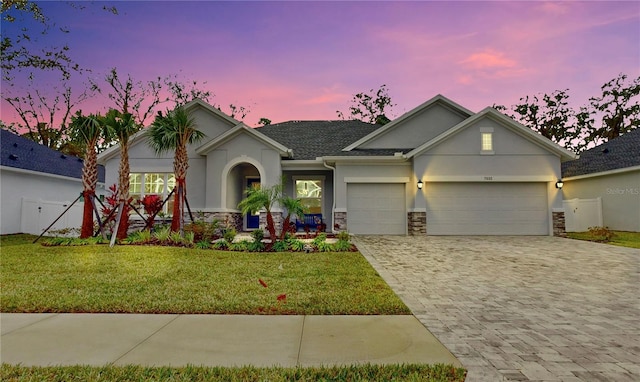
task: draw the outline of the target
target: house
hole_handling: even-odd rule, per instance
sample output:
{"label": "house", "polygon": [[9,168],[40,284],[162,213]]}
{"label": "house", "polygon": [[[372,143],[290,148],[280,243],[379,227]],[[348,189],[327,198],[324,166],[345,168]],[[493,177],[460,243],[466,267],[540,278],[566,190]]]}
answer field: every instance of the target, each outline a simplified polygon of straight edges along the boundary
{"label": "house", "polygon": [[[191,208],[213,218],[222,219],[246,231],[261,225],[261,216],[242,216],[236,207],[251,184],[276,185],[284,176],[287,194],[301,199],[311,213],[321,213],[329,230],[347,230],[353,234],[474,235],[554,235],[554,227],[563,221],[562,195],[555,185],[561,174],[561,162],[576,158],[573,154],[490,107],[475,113],[442,96],[438,95],[393,121],[383,126],[354,121],[291,121],[252,129],[200,100],[195,100],[185,106],[207,138],[202,142],[189,148],[190,165],[187,180],[187,196]],[[131,171],[131,191],[136,199],[152,192],[166,197],[173,184],[172,153],[158,158],[148,146],[144,129],[131,139],[130,159]],[[99,155],[99,162],[106,166],[106,184],[116,183],[119,157],[118,147],[114,147]],[[276,222],[281,221],[281,211],[276,211]]]}
{"label": "house", "polygon": [[[83,163],[82,159],[62,153],[2,129],[0,137],[0,175],[1,213],[0,234],[25,233],[40,234],[46,228],[82,193],[83,187],[81,182]],[[78,203],[51,229],[80,228],[82,216],[82,203]],[[104,189],[104,181],[105,171],[103,166],[99,166],[99,188]]]}
{"label": "house", "polygon": [[563,190],[564,198],[568,200],[601,198],[601,211],[602,225],[614,230],[640,232],[640,129],[636,129],[586,151],[581,154],[579,159],[562,163],[562,170],[564,185]]}

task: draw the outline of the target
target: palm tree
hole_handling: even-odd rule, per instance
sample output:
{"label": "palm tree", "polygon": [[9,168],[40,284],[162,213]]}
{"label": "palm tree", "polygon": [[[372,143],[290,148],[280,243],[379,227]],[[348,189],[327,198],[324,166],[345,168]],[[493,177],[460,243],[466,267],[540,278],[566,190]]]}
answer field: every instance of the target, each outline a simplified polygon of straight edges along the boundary
{"label": "palm tree", "polygon": [[246,197],[237,205],[243,214],[252,213],[252,214],[263,208],[266,210],[267,228],[272,242],[275,242],[276,238],[276,231],[272,213],[271,211],[275,204],[281,200],[283,186],[279,184],[269,187],[261,187],[257,185],[247,190]]}
{"label": "palm tree", "polygon": [[106,129],[104,128],[103,119],[100,115],[92,114],[88,116],[83,116],[79,110],[71,120],[71,124],[72,134],[76,135],[81,141],[85,149],[82,177],[84,204],[83,215],[80,238],[87,238],[93,236],[93,216],[94,208],[93,200],[95,193],[98,177],[97,154],[97,145],[100,138],[105,136]]}
{"label": "palm tree", "polygon": [[184,202],[186,195],[186,178],[188,167],[188,159],[187,144],[193,144],[202,140],[206,135],[197,129],[194,119],[190,117],[187,112],[181,105],[163,115],[159,112],[149,130],[149,143],[152,148],[158,155],[171,150],[175,150],[174,163],[174,174],[176,178],[176,191],[174,195],[173,217],[172,218],[171,231],[178,231],[182,232],[183,228]]}
{"label": "palm tree", "polygon": [[289,227],[290,223],[291,216],[294,215],[299,218],[303,218],[306,211],[306,207],[302,203],[301,199],[294,198],[287,196],[281,196],[280,204],[287,210],[287,215],[284,220],[283,227],[280,239],[284,240],[285,235]]}
{"label": "palm tree", "polygon": [[122,239],[126,238],[128,229],[129,197],[129,178],[130,170],[128,150],[129,150],[129,138],[140,129],[132,114],[128,113],[122,113],[114,109],[110,109],[107,113],[104,120],[105,126],[116,138],[120,147],[120,162],[118,176],[118,201],[124,207],[121,212],[123,217],[117,229],[117,238]]}

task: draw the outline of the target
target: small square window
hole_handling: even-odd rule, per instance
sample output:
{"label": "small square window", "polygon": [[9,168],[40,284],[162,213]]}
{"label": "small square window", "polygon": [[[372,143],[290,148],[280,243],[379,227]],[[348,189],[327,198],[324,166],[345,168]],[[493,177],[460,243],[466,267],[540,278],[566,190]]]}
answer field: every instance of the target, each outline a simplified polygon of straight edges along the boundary
{"label": "small square window", "polygon": [[485,132],[481,133],[481,147],[483,152],[489,152],[493,151],[492,133],[490,132]]}

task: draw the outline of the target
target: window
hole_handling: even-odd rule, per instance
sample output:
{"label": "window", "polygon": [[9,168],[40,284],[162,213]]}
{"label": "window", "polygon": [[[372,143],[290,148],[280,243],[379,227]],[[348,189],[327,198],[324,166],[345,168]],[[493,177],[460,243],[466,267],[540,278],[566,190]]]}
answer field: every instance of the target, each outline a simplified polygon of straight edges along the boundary
{"label": "window", "polygon": [[[133,203],[135,203],[143,198],[147,195],[158,195],[163,201],[173,189],[175,185],[175,177],[173,173],[130,173],[129,177],[130,185],[130,195],[133,199]],[[172,212],[173,204],[173,197],[163,206],[163,212],[169,214]]]}
{"label": "window", "polygon": [[493,143],[493,128],[489,127],[480,128],[481,136],[481,154],[494,154]]}
{"label": "window", "polygon": [[322,214],[323,180],[321,179],[297,179],[295,182],[295,197],[301,200],[302,204],[306,207],[308,214]]}

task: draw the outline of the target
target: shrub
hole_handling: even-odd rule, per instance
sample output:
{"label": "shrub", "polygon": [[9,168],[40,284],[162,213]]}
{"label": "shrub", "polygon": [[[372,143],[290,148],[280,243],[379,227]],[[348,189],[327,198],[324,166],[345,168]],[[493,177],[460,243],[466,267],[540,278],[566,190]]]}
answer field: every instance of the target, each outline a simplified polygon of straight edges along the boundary
{"label": "shrub", "polygon": [[143,231],[134,232],[129,235],[128,236],[125,240],[126,243],[131,244],[146,244],[150,242],[152,237],[151,232],[147,230],[143,230]]}
{"label": "shrub", "polygon": [[248,251],[255,252],[261,252],[265,249],[265,245],[263,242],[259,241],[255,241],[248,243],[247,247]]}
{"label": "shrub", "polygon": [[213,244],[213,249],[220,250],[224,250],[228,249],[228,244],[225,240],[221,240],[216,242]]}
{"label": "shrub", "polygon": [[599,242],[603,242],[605,243],[610,241],[616,234],[607,227],[602,227],[596,226],[594,227],[588,227],[588,231],[593,240]]}
{"label": "shrub", "polygon": [[274,241],[272,248],[273,251],[276,252],[284,252],[288,250],[287,244],[286,241],[279,240],[275,242]]}
{"label": "shrub", "polygon": [[326,233],[319,233],[313,240],[313,244],[317,247],[319,247],[319,244],[325,242],[327,237]]}
{"label": "shrub", "polygon": [[233,239],[234,240],[237,233],[235,229],[236,228],[229,228],[224,231],[223,236],[224,240],[229,243],[233,243]]}
{"label": "shrub", "polygon": [[231,251],[247,251],[248,249],[248,245],[250,242],[249,242],[245,240],[235,243],[229,243],[228,245],[228,249]]}
{"label": "shrub", "polygon": [[305,243],[295,238],[292,238],[287,241],[288,246],[291,250],[299,252],[304,251]]}
{"label": "shrub", "polygon": [[347,241],[343,240],[339,240],[334,244],[333,245],[333,251],[340,252],[346,252],[351,250],[351,243]]}
{"label": "shrub", "polygon": [[251,235],[254,240],[254,242],[259,242],[263,240],[264,238],[264,231],[261,229],[255,229],[255,230],[251,232]]}
{"label": "shrub", "polygon": [[338,240],[339,241],[344,241],[349,242],[350,240],[350,234],[347,232],[349,231],[340,231],[336,236],[336,237]]}
{"label": "shrub", "polygon": [[185,232],[184,234],[183,243],[189,246],[193,246],[193,245],[195,242],[195,236],[194,232]]}
{"label": "shrub", "polygon": [[196,248],[199,249],[207,249],[211,248],[211,245],[209,241],[205,240],[199,240],[195,245]]}
{"label": "shrub", "polygon": [[317,248],[319,252],[330,252],[334,250],[334,246],[333,245],[326,242],[326,241],[322,241],[317,244],[316,245]]}
{"label": "shrub", "polygon": [[164,227],[160,229],[159,229],[154,232],[152,236],[162,244],[165,244],[169,242],[170,234],[171,234],[170,229],[169,227]]}

